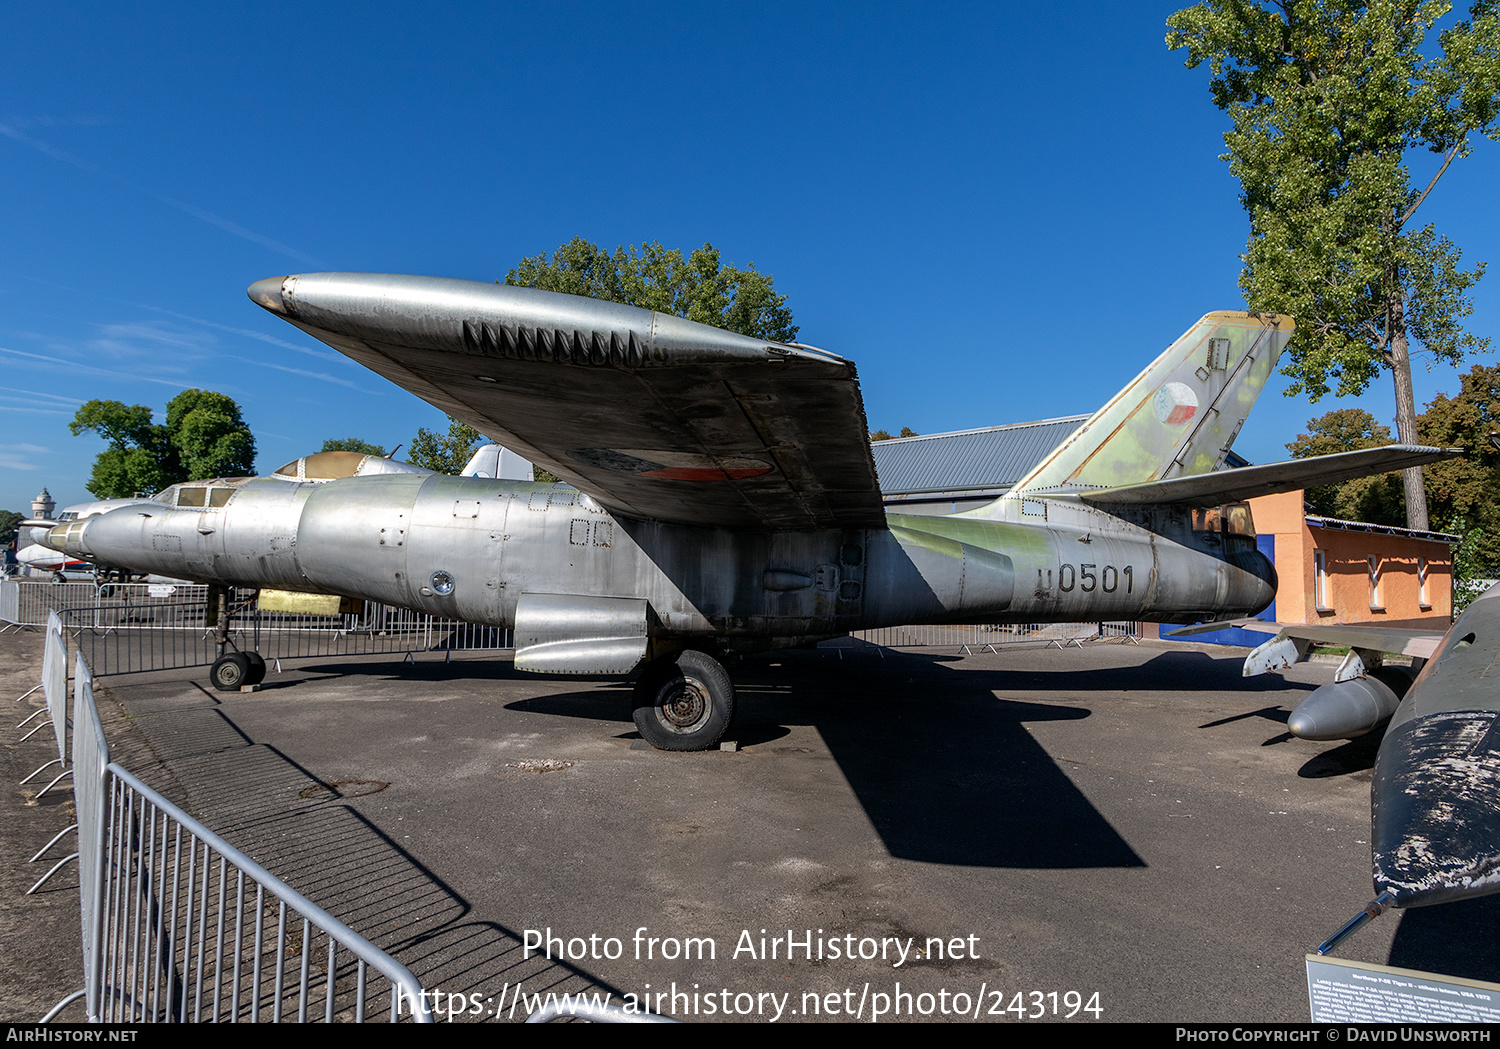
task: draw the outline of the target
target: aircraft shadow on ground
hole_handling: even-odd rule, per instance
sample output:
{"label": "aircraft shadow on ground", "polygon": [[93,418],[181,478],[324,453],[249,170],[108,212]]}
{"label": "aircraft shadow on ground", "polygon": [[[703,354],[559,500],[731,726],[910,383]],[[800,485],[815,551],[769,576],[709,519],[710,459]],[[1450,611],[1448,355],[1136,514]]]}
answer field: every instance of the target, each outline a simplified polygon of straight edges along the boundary
{"label": "aircraft shadow on ground", "polygon": [[[998,698],[996,692],[1045,692],[1065,696],[1127,690],[1225,691],[1239,683],[1237,663],[1233,681],[1227,680],[1224,662],[1196,652],[1163,652],[1140,665],[1083,670],[979,670],[946,653],[892,652],[885,660],[863,656],[830,661],[826,652],[791,654],[775,677],[748,661],[738,674],[749,693],[759,684],[783,686],[746,709],[747,730],[760,718],[796,722],[815,709],[814,721],[893,857],[966,866],[1025,868],[1132,867],[1145,863],[1027,731],[1028,722],[1089,718],[1090,710],[1062,703],[1032,703]],[[1286,688],[1278,678],[1254,691]]]}
{"label": "aircraft shadow on ground", "polygon": [[[822,736],[892,856],[929,862],[973,866],[1040,868],[1144,866],[1141,860],[1024,729],[1027,721],[1086,718],[1090,712],[1074,707],[1001,701],[992,694],[995,674],[955,673],[927,658],[913,667],[895,657],[875,663],[864,657],[842,659],[826,651],[777,654],[776,665],[752,658],[735,667],[738,714],[732,735],[741,747],[762,745],[790,735],[788,725],[813,724]],[[621,723],[621,737],[632,737],[629,692],[611,693],[607,699],[592,690],[554,694],[509,702],[506,709]],[[914,671],[923,679],[908,683]]]}
{"label": "aircraft shadow on ground", "polygon": [[1443,974],[1494,983],[1500,981],[1500,941],[1489,932],[1500,926],[1500,896],[1491,896],[1402,911],[1398,928],[1390,949],[1387,964],[1396,967]]}
{"label": "aircraft shadow on ground", "polygon": [[[733,736],[741,746],[762,745],[788,736],[788,725],[811,724],[819,730],[891,855],[920,861],[978,867],[1059,868],[1144,866],[1142,859],[1077,788],[1026,729],[1027,722],[1086,718],[1091,712],[1078,706],[998,700],[995,691],[1037,691],[1070,694],[1151,688],[1184,691],[1279,691],[1298,686],[1272,677],[1242,688],[1236,663],[1231,681],[1222,661],[1199,652],[1163,652],[1139,666],[1057,671],[979,671],[946,653],[891,652],[884,657],[871,646],[850,650],[784,651],[767,658],[749,658],[734,666],[739,712]],[[587,688],[510,701],[507,709],[619,724],[621,738],[634,738],[627,687]],[[466,660],[462,664],[428,665],[425,673],[499,679],[513,676],[493,665]],[[1283,724],[1287,713],[1267,707],[1260,714]],[[391,668],[369,663],[367,670],[386,674]]]}
{"label": "aircraft shadow on ground", "polygon": [[[1017,702],[996,698],[996,691],[1077,694],[1145,689],[1185,691],[1280,691],[1294,686],[1278,678],[1228,681],[1225,662],[1197,652],[1162,652],[1138,666],[1069,670],[976,670],[956,656],[938,652],[880,652],[863,646],[847,653],[831,650],[779,652],[768,658],[748,658],[733,668],[740,700],[735,736],[742,746],[761,745],[787,736],[789,725],[813,724],[821,734],[891,855],[901,858],[966,866],[1027,868],[1142,867],[1142,860],[1027,731],[1027,722],[1089,717],[1088,709],[1062,704]],[[457,662],[364,660],[354,664],[303,664],[300,673],[369,674],[413,680],[506,680],[521,677],[508,660],[466,658]],[[593,684],[587,689],[555,692],[510,702],[509,709],[616,724],[621,737],[633,737],[628,687]]]}
{"label": "aircraft shadow on ground", "polygon": [[744,696],[741,736],[755,736],[764,725],[814,723],[890,853],[904,859],[965,866],[1025,868],[1132,867],[1145,863],[1027,731],[1028,722],[1089,718],[1091,711],[1077,706],[997,699],[995,690],[1017,691],[1121,687],[1141,684],[1138,673],[1044,674],[949,668],[950,658],[939,654],[892,653],[886,658],[833,658],[826,652],[786,654],[773,665],[748,661],[736,673]]}
{"label": "aircraft shadow on ground", "polygon": [[1298,771],[1298,777],[1313,779],[1345,775],[1373,770],[1383,731],[1377,731],[1346,742],[1333,749],[1322,752],[1310,758]]}
{"label": "aircraft shadow on ground", "polygon": [[[995,690],[1175,688],[1157,674],[1180,680],[1183,668],[1149,662],[1139,667],[1077,672],[949,671],[949,657],[930,654],[851,659],[809,652],[777,655],[780,667],[753,660],[736,669],[745,715],[736,734],[744,745],[781,738],[791,725],[812,721],[823,736],[892,855],[927,862],[1018,868],[1140,866],[1144,863],[1026,731],[1030,721],[1088,718],[1084,707],[1000,700]],[[346,803],[351,797],[383,788],[372,780],[325,784],[272,747],[256,744],[219,708],[173,710],[171,717],[132,716],[134,727],[150,739],[140,761],[165,773],[193,810],[212,812],[214,829],[412,968],[426,986],[468,993],[524,984],[526,992],[620,991],[580,967],[524,955],[517,931],[494,922],[473,920],[471,904]],[[1500,923],[1500,896],[1401,912],[1388,965],[1500,982],[1500,942],[1474,933]],[[629,726],[627,690],[564,692],[511,703],[510,707]],[[1298,774],[1318,777],[1370,767],[1376,744],[1366,737],[1312,758]],[[423,677],[510,678],[509,663],[466,661],[462,665],[418,664]],[[1227,689],[1233,682],[1201,680],[1204,666],[1191,659],[1201,690]],[[1210,723],[1276,715],[1270,707]],[[370,663],[366,672],[396,673],[388,663]]]}

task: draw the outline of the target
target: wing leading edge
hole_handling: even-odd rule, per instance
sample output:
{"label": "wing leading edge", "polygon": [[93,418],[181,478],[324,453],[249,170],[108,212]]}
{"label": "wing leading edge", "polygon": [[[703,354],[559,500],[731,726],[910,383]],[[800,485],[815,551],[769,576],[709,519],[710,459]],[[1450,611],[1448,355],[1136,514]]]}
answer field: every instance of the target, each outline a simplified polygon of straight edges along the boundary
{"label": "wing leading edge", "polygon": [[853,362],[809,347],[763,341],[635,307],[532,289],[437,278],[368,274],[307,274],[260,281],[248,290],[253,301],[428,402],[585,491],[609,509],[636,517],[703,526],[781,530],[884,527],[885,518],[868,441],[862,399]]}

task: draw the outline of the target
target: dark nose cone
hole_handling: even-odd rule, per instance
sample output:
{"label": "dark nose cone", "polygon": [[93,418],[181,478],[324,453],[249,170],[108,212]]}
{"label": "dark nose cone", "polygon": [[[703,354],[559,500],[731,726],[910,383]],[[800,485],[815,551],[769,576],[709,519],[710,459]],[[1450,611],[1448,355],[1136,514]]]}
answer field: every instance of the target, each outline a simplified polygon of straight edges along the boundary
{"label": "dark nose cone", "polygon": [[287,279],[284,275],[256,281],[248,289],[247,294],[252,301],[271,312],[285,317],[289,312],[283,303],[282,290]]}
{"label": "dark nose cone", "polygon": [[1483,895],[1500,889],[1500,731],[1494,711],[1440,712],[1404,723],[1383,741],[1376,765],[1373,787],[1373,864],[1375,885],[1394,892],[1398,906],[1417,906]]}

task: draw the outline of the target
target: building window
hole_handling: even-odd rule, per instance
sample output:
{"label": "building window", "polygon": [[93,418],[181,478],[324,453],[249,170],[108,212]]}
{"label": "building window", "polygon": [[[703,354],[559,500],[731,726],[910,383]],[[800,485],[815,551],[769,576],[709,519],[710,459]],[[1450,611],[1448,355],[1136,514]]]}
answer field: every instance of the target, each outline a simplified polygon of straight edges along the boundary
{"label": "building window", "polygon": [[1314,553],[1314,565],[1315,569],[1314,592],[1315,608],[1319,611],[1332,611],[1329,598],[1326,552],[1317,549]]}
{"label": "building window", "polygon": [[1379,560],[1376,556],[1372,555],[1367,558],[1369,587],[1369,608],[1373,611],[1383,611],[1383,606],[1380,595],[1380,565]]}
{"label": "building window", "polygon": [[1417,563],[1417,573],[1419,606],[1424,610],[1429,610],[1431,606],[1428,589],[1429,562],[1424,558],[1419,557]]}

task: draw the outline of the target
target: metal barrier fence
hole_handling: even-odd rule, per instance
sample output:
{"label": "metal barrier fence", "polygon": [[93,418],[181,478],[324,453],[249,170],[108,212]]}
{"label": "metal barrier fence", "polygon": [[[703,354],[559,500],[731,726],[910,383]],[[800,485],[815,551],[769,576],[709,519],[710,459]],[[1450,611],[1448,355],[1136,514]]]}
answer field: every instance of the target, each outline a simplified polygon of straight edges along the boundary
{"label": "metal barrier fence", "polygon": [[[211,625],[204,620],[208,587],[193,584],[50,584],[7,580],[1,593],[22,616],[43,616],[54,606],[96,676],[210,665],[218,655]],[[374,602],[365,602],[360,613],[328,616],[260,612],[253,603],[253,590],[231,602],[230,637],[236,649],[257,652],[265,659],[334,658],[376,654],[412,654],[423,651],[498,651],[513,648],[513,631],[439,617]],[[1132,640],[1140,634],[1137,622],[1090,623],[967,625],[906,625],[855,632],[851,637],[882,647],[942,646],[979,648],[1039,640],[1061,646],[1109,639]],[[70,608],[57,600],[68,595],[81,598]]]}
{"label": "metal barrier fence", "polygon": [[0,582],[0,630],[16,626],[43,626],[48,612],[88,604],[96,598],[100,588],[91,582],[56,583],[3,578]]}
{"label": "metal barrier fence", "polygon": [[[96,603],[48,613],[42,679],[62,760],[68,757],[65,706],[68,632],[78,639],[72,713],[72,752],[79,841],[80,911],[86,1007],[91,1022],[126,1022],[363,1020],[376,1015],[432,1022],[428,1001],[411,972],[111,760],[94,698],[90,659],[98,659],[110,673],[211,663],[215,646],[201,600],[182,600],[184,588],[88,587]],[[242,648],[258,647],[267,657],[509,647],[509,633],[367,603],[360,615],[327,617],[260,614],[247,606],[236,610],[232,628]],[[1075,642],[1134,637],[1135,623],[911,626],[860,632],[856,637],[883,646],[986,646],[1022,641]],[[48,591],[64,591],[70,584],[43,584]],[[371,970],[384,979],[371,986]]]}
{"label": "metal barrier fence", "polygon": [[968,625],[911,625],[881,628],[853,633],[852,637],[881,647],[917,647],[928,646],[983,647],[1022,642],[1042,641],[1061,646],[1103,640],[1133,640],[1139,636],[1139,624],[1134,622]]}
{"label": "metal barrier fence", "polygon": [[[457,621],[367,601],[359,613],[327,616],[261,612],[253,605],[253,591],[231,603],[230,637],[236,649],[257,652],[267,660],[415,653],[421,651],[484,651],[509,649],[513,644],[510,630]],[[93,603],[60,611],[63,622],[97,676],[209,665],[217,656],[213,627],[205,620],[206,586],[149,587],[104,585]]]}
{"label": "metal barrier fence", "polygon": [[67,762],[67,652],[63,637],[63,627],[58,613],[50,612],[47,618],[43,670],[43,687],[49,717],[52,724],[59,760]]}
{"label": "metal barrier fence", "polygon": [[[363,1020],[384,1014],[393,1022],[408,1014],[416,1022],[433,1022],[424,993],[411,972],[112,761],[93,697],[92,676],[81,654],[77,658],[74,697],[75,790],[79,820],[81,914],[87,1011],[90,1021],[122,1023],[220,1021]],[[371,970],[385,979],[371,985]]]}
{"label": "metal barrier fence", "polygon": [[[50,719],[38,728],[51,724],[57,757],[48,761],[19,782],[24,785],[55,766],[61,769],[34,797],[37,801],[74,772],[69,766],[68,742],[69,710],[67,684],[67,650],[59,617],[54,613],[49,613],[46,630],[41,688],[46,704],[17,728],[21,727],[44,710]],[[25,894],[32,895],[55,874],[73,860],[78,858],[78,853],[73,853],[56,862]],[[78,826],[76,822],[57,834],[30,859],[36,863]],[[22,743],[38,730],[34,730],[22,738]]]}
{"label": "metal barrier fence", "polygon": [[[49,724],[53,731],[57,757],[45,763],[20,782],[24,785],[53,766],[66,766],[68,761],[68,703],[66,661],[67,657],[61,622],[56,613],[49,613],[47,622],[41,687],[45,702],[44,706],[16,727],[22,728],[31,720],[45,712],[47,719],[21,738],[22,743]],[[38,799],[69,773],[65,770],[37,794]]]}

